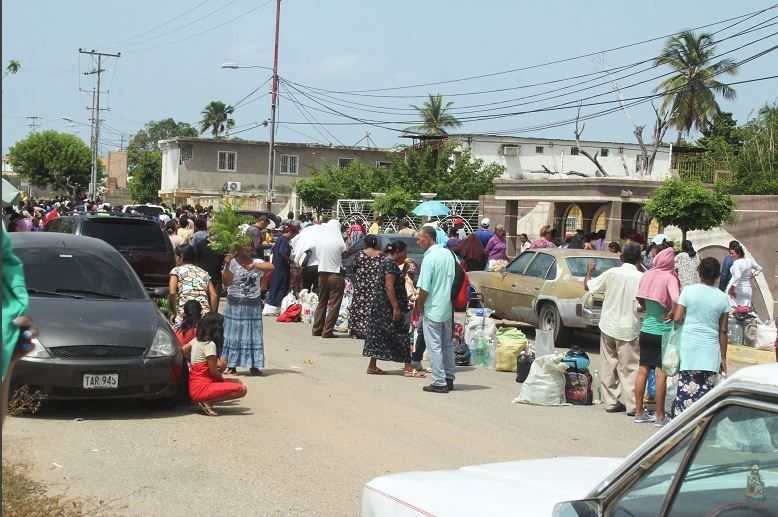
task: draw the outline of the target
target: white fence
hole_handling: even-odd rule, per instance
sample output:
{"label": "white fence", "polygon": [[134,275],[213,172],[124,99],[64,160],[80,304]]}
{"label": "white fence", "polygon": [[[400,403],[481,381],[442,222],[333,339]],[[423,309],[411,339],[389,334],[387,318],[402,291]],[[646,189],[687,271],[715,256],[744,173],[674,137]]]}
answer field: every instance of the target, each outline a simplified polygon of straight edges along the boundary
{"label": "white fence", "polygon": [[[480,202],[476,200],[441,200],[440,202],[449,208],[451,212],[446,216],[428,218],[432,221],[449,222],[457,217],[464,219],[465,230],[469,233],[478,228],[478,223]],[[375,215],[372,208],[375,199],[338,199],[334,216],[342,220],[354,219],[369,226],[374,219]],[[403,219],[413,228],[419,228],[423,223],[423,218],[411,214]],[[383,231],[391,233],[397,230],[398,219],[387,217],[386,223],[383,227]]]}

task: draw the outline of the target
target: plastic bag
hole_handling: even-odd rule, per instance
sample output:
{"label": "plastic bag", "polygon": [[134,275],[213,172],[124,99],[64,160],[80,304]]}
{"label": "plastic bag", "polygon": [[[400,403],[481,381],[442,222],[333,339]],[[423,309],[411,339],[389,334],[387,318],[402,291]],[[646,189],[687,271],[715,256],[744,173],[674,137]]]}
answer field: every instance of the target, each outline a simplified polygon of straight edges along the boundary
{"label": "plastic bag", "polygon": [[562,360],[562,354],[552,354],[539,357],[532,363],[529,375],[523,384],[518,397],[512,402],[538,405],[557,406],[566,404],[565,397],[565,373],[568,367]]}
{"label": "plastic bag", "polygon": [[655,370],[651,369],[649,373],[647,384],[647,390],[649,397],[653,400],[656,396],[656,379]]}
{"label": "plastic bag", "polygon": [[469,346],[474,344],[477,336],[482,336],[488,339],[496,337],[497,327],[493,320],[481,317],[477,317],[468,321],[465,327],[464,336],[465,343]]}
{"label": "plastic bag", "polygon": [[349,311],[348,306],[344,307],[341,307],[334,328],[335,331],[345,333],[349,331],[348,321],[348,317]]}
{"label": "plastic bag", "polygon": [[555,348],[553,335],[553,331],[537,329],[536,331],[535,344],[534,344],[537,356],[551,355],[555,353]]}
{"label": "plastic bag", "polygon": [[680,357],[679,350],[682,327],[678,326],[674,326],[669,332],[665,332],[662,337],[662,370],[669,378],[678,374],[680,363]]}
{"label": "plastic bag", "polygon": [[281,313],[279,312],[278,307],[268,304],[264,304],[263,310],[262,313],[263,316],[277,316]]}
{"label": "plastic bag", "polygon": [[528,342],[526,337],[520,330],[510,327],[503,327],[498,329],[496,337],[498,344],[495,354],[495,370],[517,373],[517,359],[519,354],[526,349]]}
{"label": "plastic bag", "polygon": [[737,451],[756,452],[768,452],[773,450],[772,440],[764,418],[756,418],[739,421],[733,421],[728,418],[724,418],[716,427],[716,447]]}
{"label": "plastic bag", "polygon": [[281,303],[280,310],[281,313],[285,312],[288,307],[293,304],[297,303],[297,299],[296,298],[292,292],[290,292],[283,298]]}
{"label": "plastic bag", "polygon": [[776,338],[778,334],[778,331],[775,320],[768,320],[766,323],[757,323],[756,349],[761,350],[774,351],[775,349]]}

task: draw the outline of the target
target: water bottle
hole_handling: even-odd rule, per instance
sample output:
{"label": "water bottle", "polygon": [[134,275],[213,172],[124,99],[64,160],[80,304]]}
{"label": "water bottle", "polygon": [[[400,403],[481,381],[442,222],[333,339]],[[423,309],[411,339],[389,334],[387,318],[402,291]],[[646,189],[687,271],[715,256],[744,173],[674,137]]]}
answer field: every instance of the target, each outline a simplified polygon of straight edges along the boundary
{"label": "water bottle", "polygon": [[601,381],[599,377],[599,372],[595,369],[592,384],[592,388],[594,396],[593,404],[599,404],[603,403],[602,396]]}
{"label": "water bottle", "polygon": [[487,340],[482,336],[476,341],[476,365],[481,367],[486,366],[488,361],[487,353]]}
{"label": "water bottle", "polygon": [[470,357],[470,366],[478,366],[478,362],[477,345],[478,341],[482,338],[482,332],[475,332],[474,334],[470,335],[468,341],[468,346]]}
{"label": "water bottle", "polygon": [[488,341],[487,346],[488,353],[487,366],[490,369],[494,370],[496,367],[496,344],[494,339],[490,338]]}
{"label": "water bottle", "polygon": [[737,322],[732,328],[731,337],[728,344],[733,345],[737,345],[739,346],[743,344],[743,326]]}

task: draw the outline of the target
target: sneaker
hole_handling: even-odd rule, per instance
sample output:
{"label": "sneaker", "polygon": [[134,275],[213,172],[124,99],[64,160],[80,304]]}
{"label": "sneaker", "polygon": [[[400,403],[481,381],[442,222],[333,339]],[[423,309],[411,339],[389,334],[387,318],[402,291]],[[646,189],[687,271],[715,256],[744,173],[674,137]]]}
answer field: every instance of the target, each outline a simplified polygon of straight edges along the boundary
{"label": "sneaker", "polygon": [[449,388],[446,384],[442,386],[438,385],[431,384],[423,387],[423,391],[428,392],[437,393],[441,393],[445,394],[450,392]]}
{"label": "sneaker", "polygon": [[656,420],[655,416],[650,413],[646,410],[644,409],[643,413],[639,415],[636,414],[634,418],[635,423],[650,423],[655,421]]}
{"label": "sneaker", "polygon": [[657,427],[663,427],[669,423],[670,422],[670,418],[666,416],[664,418],[660,419],[655,419],[654,426]]}
{"label": "sneaker", "polygon": [[446,383],[449,390],[450,391],[454,391],[454,380],[452,379],[446,379]]}

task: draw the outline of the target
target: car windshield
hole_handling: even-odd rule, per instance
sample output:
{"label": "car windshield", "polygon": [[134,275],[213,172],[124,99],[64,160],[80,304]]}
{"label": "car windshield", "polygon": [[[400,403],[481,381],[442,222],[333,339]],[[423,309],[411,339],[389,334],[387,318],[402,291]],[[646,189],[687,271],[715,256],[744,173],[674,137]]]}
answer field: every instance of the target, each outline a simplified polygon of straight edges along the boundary
{"label": "car windshield", "polygon": [[402,237],[382,238],[380,243],[382,250],[390,242],[397,240],[401,240],[405,242],[407,246],[407,255],[423,255],[424,251],[419,245],[417,241],[416,237],[412,237]]}
{"label": "car windshield", "polygon": [[614,255],[614,258],[600,257],[566,257],[565,261],[572,276],[583,278],[586,274],[589,262],[594,259],[596,267],[592,274],[592,277],[597,277],[609,269],[615,267],[619,267],[622,263],[619,257]]}
{"label": "car windshield", "polygon": [[152,216],[157,217],[163,213],[164,213],[164,209],[161,207],[140,205],[132,208],[133,211],[143,214]]}
{"label": "car windshield", "polygon": [[26,285],[32,295],[46,296],[55,293],[81,298],[112,298],[145,299],[146,294],[138,279],[128,265],[118,254],[94,250],[30,247],[32,248],[16,248],[15,252],[24,264]]}
{"label": "car windshield", "polygon": [[82,235],[98,238],[107,242],[120,251],[131,251],[168,252],[168,243],[165,236],[157,222],[144,219],[135,220],[130,218],[117,219],[109,218],[92,218],[84,221]]}

